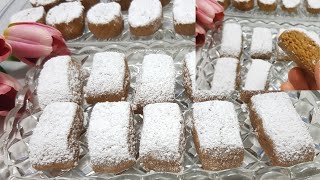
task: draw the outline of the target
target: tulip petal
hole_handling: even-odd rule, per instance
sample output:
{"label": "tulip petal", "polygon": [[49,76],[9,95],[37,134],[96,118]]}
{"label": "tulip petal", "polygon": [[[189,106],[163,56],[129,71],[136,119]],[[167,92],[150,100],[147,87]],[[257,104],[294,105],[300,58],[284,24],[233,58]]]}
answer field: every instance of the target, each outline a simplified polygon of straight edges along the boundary
{"label": "tulip petal", "polygon": [[51,55],[55,56],[58,55],[71,55],[71,53],[66,44],[63,38],[62,39],[62,35],[61,37],[56,36],[53,36],[53,46],[52,44],[53,51]]}
{"label": "tulip petal", "polygon": [[28,25],[39,26],[37,27],[42,28],[48,31],[51,35],[52,36],[59,37],[63,38],[63,37],[60,31],[51,26],[45,25],[40,23],[30,22],[20,22],[16,23],[13,23],[9,25],[9,27],[17,25]]}
{"label": "tulip petal", "polygon": [[0,36],[0,62],[4,61],[10,56],[12,52],[12,48],[5,40],[3,36]]}
{"label": "tulip petal", "polygon": [[212,23],[213,20],[214,19],[210,17],[200,9],[197,8],[196,12],[196,16],[197,20],[204,24],[208,24]]}
{"label": "tulip petal", "polygon": [[15,98],[17,94],[17,91],[15,89],[11,88],[10,91],[5,94],[0,95],[0,102],[3,102],[1,103],[0,104],[0,116],[6,116],[11,109],[15,107]]}
{"label": "tulip petal", "polygon": [[30,66],[35,66],[37,62],[39,59],[40,58],[27,58],[16,56],[15,57],[24,63]]}
{"label": "tulip petal", "polygon": [[222,5],[217,2],[217,0],[209,0],[210,4],[211,2],[211,7],[213,7],[216,15],[218,13],[224,12],[224,7]]}
{"label": "tulip petal", "polygon": [[201,9],[206,15],[212,18],[214,18],[216,11],[215,12],[214,4],[207,0],[196,0],[196,5],[197,9]]}
{"label": "tulip petal", "polygon": [[13,88],[17,91],[21,89],[21,86],[19,82],[14,78],[7,74],[0,72],[0,84],[1,86],[5,85]]}
{"label": "tulip petal", "polygon": [[39,28],[39,26],[33,25],[28,25],[23,24],[19,25],[11,26],[5,30],[4,34],[7,40],[23,42],[25,43],[38,45],[39,44],[49,46],[53,45],[52,44],[52,38],[51,33],[44,28]]}
{"label": "tulip petal", "polygon": [[13,88],[9,86],[4,84],[0,84],[0,95],[2,95],[7,93]]}
{"label": "tulip petal", "polygon": [[52,51],[53,50],[51,46],[37,45],[32,44],[28,44],[21,42],[14,41],[8,40],[8,43],[12,46],[13,54],[14,56],[19,57],[33,58],[37,58],[50,55]]}
{"label": "tulip petal", "polygon": [[196,26],[196,45],[199,46],[203,45],[205,41],[205,36],[206,32],[204,28],[200,25],[197,23]]}

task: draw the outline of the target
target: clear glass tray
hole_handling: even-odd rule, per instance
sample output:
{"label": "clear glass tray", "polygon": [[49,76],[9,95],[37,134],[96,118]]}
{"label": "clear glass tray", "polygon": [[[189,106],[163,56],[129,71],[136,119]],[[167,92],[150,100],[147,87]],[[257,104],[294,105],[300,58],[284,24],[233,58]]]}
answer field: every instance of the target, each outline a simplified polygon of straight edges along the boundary
{"label": "clear glass tray", "polygon": [[[117,175],[93,172],[89,161],[87,144],[86,133],[82,134],[80,139],[81,143],[81,153],[79,163],[75,168],[65,171],[38,171],[32,168],[28,155],[28,143],[35,127],[41,114],[39,110],[35,91],[37,87],[37,79],[40,69],[36,68],[30,70],[27,75],[27,84],[17,97],[16,106],[9,114],[5,121],[4,132],[0,139],[6,143],[0,144],[1,148],[0,159],[5,160],[0,163],[0,179],[27,179],[50,178],[68,179],[72,178],[81,179],[168,179],[291,179],[308,178],[318,179],[320,170],[320,118],[319,120],[320,93],[308,91],[302,92],[291,92],[289,94],[296,109],[308,127],[316,145],[316,156],[314,162],[303,163],[289,168],[277,167],[270,166],[269,160],[260,146],[250,123],[247,110],[247,106],[238,99],[238,94],[227,99],[234,103],[238,116],[241,129],[241,135],[245,149],[245,157],[242,166],[236,169],[232,169],[221,171],[208,171],[202,170],[194,145],[190,131],[191,110],[192,104],[185,94],[182,82],[182,61],[186,53],[193,50],[193,43],[186,44],[157,42],[150,45],[139,44],[127,46],[118,45],[101,47],[92,46],[84,47],[74,47],[71,49],[74,57],[81,61],[87,75],[89,74],[92,61],[93,54],[97,52],[108,51],[116,51],[123,52],[127,55],[129,67],[131,72],[130,94],[131,96],[135,85],[136,77],[140,69],[142,59],[145,54],[152,53],[163,53],[173,56],[177,73],[176,80],[176,102],[180,105],[187,124],[187,131],[186,135],[187,143],[184,155],[183,172],[178,173],[152,172],[145,172],[138,163],[131,168]],[[86,120],[84,125],[87,129],[91,107],[92,105],[83,104]],[[138,131],[142,121],[142,115],[135,115],[134,119],[138,124],[137,129]],[[29,95],[29,99],[25,98]]]}
{"label": "clear glass tray", "polygon": [[[240,59],[240,74],[241,80],[239,89],[236,91],[240,91],[244,85],[247,73],[249,68],[252,61],[249,51],[250,51],[252,32],[254,27],[263,27],[268,28],[272,31],[273,45],[272,56],[270,60],[266,60],[272,64],[268,79],[268,90],[280,90],[281,83],[288,81],[288,73],[291,68],[296,66],[295,62],[289,60],[285,61],[277,59],[277,52],[276,48],[277,44],[277,36],[279,29],[284,28],[286,29],[294,27],[297,28],[302,28],[308,30],[313,31],[320,34],[320,26],[317,26],[317,24],[310,25],[300,24],[292,24],[289,22],[279,23],[274,21],[264,20],[260,20],[243,18],[231,17],[226,17],[223,23],[234,22],[241,24],[242,28],[242,53]],[[216,33],[211,32],[207,33],[206,42],[202,48],[199,57],[198,63],[197,78],[197,82],[199,86],[206,90],[210,90],[212,80],[213,76],[215,60],[220,57],[220,47],[222,35],[222,31],[218,30]]]}
{"label": "clear glass tray", "polygon": [[[89,30],[86,25],[84,32],[82,36],[72,40],[67,41],[69,44],[82,42],[88,44],[101,43],[103,42],[107,44],[109,43],[122,42],[131,42],[142,41],[146,43],[148,42],[151,43],[158,40],[168,41],[185,40],[189,40],[194,41],[194,36],[183,36],[175,33],[173,21],[173,15],[172,11],[173,3],[171,3],[163,7],[163,24],[161,28],[154,34],[150,36],[144,37],[138,37],[132,36],[129,29],[128,20],[128,15],[127,11],[122,11],[124,20],[124,29],[121,35],[117,37],[111,39],[105,40],[97,40]],[[8,26],[11,16],[21,10],[32,7],[29,0],[13,0],[8,2],[5,6],[0,12],[0,20],[1,18],[0,27],[0,33]]]}

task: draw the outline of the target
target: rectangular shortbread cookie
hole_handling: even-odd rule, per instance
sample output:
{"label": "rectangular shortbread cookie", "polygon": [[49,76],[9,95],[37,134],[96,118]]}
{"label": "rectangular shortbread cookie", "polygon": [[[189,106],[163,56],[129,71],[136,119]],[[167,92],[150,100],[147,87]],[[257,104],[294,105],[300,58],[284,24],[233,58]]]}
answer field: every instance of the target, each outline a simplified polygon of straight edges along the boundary
{"label": "rectangular shortbread cookie", "polygon": [[128,92],[130,77],[127,63],[125,59],[125,55],[123,53],[111,52],[105,52],[101,53],[96,53],[93,58],[93,63],[91,73],[87,85],[85,89],[85,96],[88,103],[92,104],[98,102],[104,102],[108,101],[111,102],[125,100],[128,94]]}
{"label": "rectangular shortbread cookie", "polygon": [[251,98],[251,102],[249,104],[251,122],[254,128],[257,132],[258,139],[260,144],[271,161],[272,165],[277,166],[291,166],[299,163],[313,160],[315,152],[313,141],[306,126],[292,104],[289,95],[283,92],[279,92],[277,93],[269,93],[256,95]]}
{"label": "rectangular shortbread cookie", "polygon": [[253,33],[251,41],[251,45],[250,54],[252,58],[266,59],[270,59],[272,54],[272,34],[270,29],[268,28],[257,27],[253,29]]}
{"label": "rectangular shortbread cookie", "polygon": [[135,137],[134,124],[131,112],[130,105],[128,102],[107,102],[103,103],[98,103],[95,105],[91,114],[90,122],[88,130],[88,143],[90,158],[94,171],[100,171],[112,173],[119,173],[129,168],[135,164],[135,158],[136,154],[135,145]]}
{"label": "rectangular shortbread cookie", "polygon": [[81,107],[76,104],[72,102],[56,102],[47,106],[40,117],[39,122],[34,130],[29,143],[29,155],[30,161],[33,167],[38,170],[54,170],[69,169],[75,166],[77,163],[80,150],[79,143],[78,139],[83,128],[83,113]]}
{"label": "rectangular shortbread cookie", "polygon": [[81,99],[82,89],[82,83],[81,66],[69,56],[59,56],[50,59],[45,63],[38,79],[38,83],[37,92],[38,97],[40,106],[42,109],[49,104],[55,102],[71,102],[80,103]]}
{"label": "rectangular shortbread cookie", "polygon": [[147,170],[151,170],[163,172],[179,172],[181,169],[183,154],[185,148],[184,131],[184,121],[178,104],[172,103],[157,103],[145,106],[144,110],[143,128],[142,128],[140,144],[140,153],[139,151],[141,165]]}
{"label": "rectangular shortbread cookie", "polygon": [[266,90],[267,86],[267,83],[266,85],[268,78],[270,69],[272,65],[272,64],[266,61],[258,59],[254,59],[253,58],[252,63],[246,77],[245,84],[243,90],[250,90],[254,91],[259,90]]}
{"label": "rectangular shortbread cookie", "polygon": [[240,135],[240,129],[236,112],[234,106],[231,102],[223,101],[206,101],[208,102],[193,103],[193,129],[192,133],[196,148],[199,155],[203,168],[207,170],[220,170],[238,167],[241,165],[244,157],[244,149]]}
{"label": "rectangular shortbread cookie", "polygon": [[231,93],[236,89],[238,82],[237,83],[238,72],[239,60],[234,58],[220,58],[216,60],[216,63],[214,67],[214,72],[213,79],[211,85],[211,91],[213,91],[213,94],[220,95],[227,95]]}
{"label": "rectangular shortbread cookie", "polygon": [[134,104],[133,109],[137,112],[141,112],[143,107],[148,104],[152,103],[169,102],[173,102],[175,95],[175,69],[173,60],[170,56],[162,54],[150,54],[145,56],[142,65],[142,69],[139,75],[135,92],[134,99]]}
{"label": "rectangular shortbread cookie", "polygon": [[220,53],[222,57],[230,57],[239,58],[242,51],[242,32],[241,25],[237,23],[227,23],[223,25],[222,38]]}
{"label": "rectangular shortbread cookie", "polygon": [[[320,40],[319,36],[316,32],[312,31],[308,31],[304,29],[300,28],[290,28],[288,29],[280,29],[278,34],[277,37],[277,41],[279,41],[279,38],[282,33],[287,30],[295,30],[300,31],[304,33],[314,40],[316,42],[319,44],[320,44]],[[277,60],[290,60],[290,58],[278,45],[276,46],[277,52]]]}

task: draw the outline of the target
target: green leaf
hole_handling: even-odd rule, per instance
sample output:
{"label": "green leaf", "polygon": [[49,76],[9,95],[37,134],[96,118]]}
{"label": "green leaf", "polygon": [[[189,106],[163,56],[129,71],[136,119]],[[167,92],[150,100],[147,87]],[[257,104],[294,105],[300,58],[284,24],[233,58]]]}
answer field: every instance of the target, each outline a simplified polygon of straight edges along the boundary
{"label": "green leaf", "polygon": [[18,62],[21,61],[14,56],[11,56],[7,59],[10,61],[14,61]]}
{"label": "green leaf", "polygon": [[0,72],[7,73],[4,69],[0,66]]}

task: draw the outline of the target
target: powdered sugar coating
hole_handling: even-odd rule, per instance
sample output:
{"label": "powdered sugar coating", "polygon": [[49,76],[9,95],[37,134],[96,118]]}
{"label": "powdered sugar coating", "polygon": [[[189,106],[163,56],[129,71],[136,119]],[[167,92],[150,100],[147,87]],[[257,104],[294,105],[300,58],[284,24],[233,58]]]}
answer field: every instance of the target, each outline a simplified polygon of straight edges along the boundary
{"label": "powdered sugar coating", "polygon": [[232,57],[239,57],[242,50],[242,34],[241,25],[237,23],[225,23],[223,28],[222,37],[221,47],[220,52],[221,56]]}
{"label": "powdered sugar coating", "polygon": [[124,91],[125,76],[126,70],[125,60],[125,56],[123,53],[111,52],[103,52],[101,53],[97,53],[94,55],[92,68],[91,72],[85,91],[86,96],[96,96],[108,94],[116,94]]}
{"label": "powdered sugar coating", "polygon": [[235,0],[233,1],[240,2],[249,2],[251,0]]}
{"label": "powdered sugar coating", "polygon": [[240,135],[240,129],[236,112],[234,106],[231,102],[223,101],[206,101],[208,102],[193,103],[193,123],[199,139],[200,145],[200,149],[205,150],[211,150],[217,148],[225,148],[230,149],[239,148],[243,149],[242,141]]}
{"label": "powdered sugar coating", "polygon": [[184,121],[180,109],[178,105],[174,103],[159,103],[155,104],[150,104],[144,107],[144,121],[142,130],[141,134],[140,147],[139,154],[141,158],[145,157],[149,155],[158,160],[169,161],[178,161],[182,158],[182,154],[184,147],[182,147],[184,135],[183,136],[184,126]]}
{"label": "powdered sugar coating", "polygon": [[59,0],[30,0],[30,4],[31,3],[36,6],[48,5],[49,4],[57,2]]}
{"label": "powdered sugar coating", "polygon": [[84,8],[81,3],[82,2],[76,1],[74,2],[70,2],[62,3],[57,6],[54,7],[48,11],[46,18],[46,23],[50,25],[54,25],[64,23],[69,23],[74,20],[82,16],[84,12]]}
{"label": "powdered sugar coating", "polygon": [[173,15],[175,24],[191,24],[195,23],[196,19],[196,15],[195,10],[196,5],[195,0],[174,0],[173,7]]}
{"label": "powdered sugar coating", "polygon": [[134,98],[134,105],[140,105],[145,106],[146,104],[162,102],[169,102],[173,101],[175,96],[174,92],[175,88],[175,70],[173,60],[170,56],[162,54],[150,54],[145,56],[142,65],[142,71],[140,72]]}
{"label": "powdered sugar coating", "polygon": [[21,22],[36,22],[38,21],[45,16],[45,11],[43,7],[41,6],[39,7],[31,8],[23,10],[13,15],[10,19],[10,23]]}
{"label": "powdered sugar coating", "polygon": [[260,3],[271,5],[276,3],[276,0],[259,0],[259,2],[262,2]]}
{"label": "powdered sugar coating", "polygon": [[90,9],[87,14],[87,18],[89,23],[98,24],[105,24],[109,23],[119,17],[122,17],[121,11],[121,7],[118,3],[112,2],[108,3],[101,3],[97,4],[91,8]]}
{"label": "powdered sugar coating", "polygon": [[277,93],[271,93],[256,95],[251,98],[252,106],[262,121],[261,122],[266,135],[273,143],[274,149],[275,147],[276,156],[280,161],[287,162],[298,160],[312,150],[314,151],[314,146],[312,138],[309,133],[304,123],[299,115],[296,111],[287,93],[282,92]]}
{"label": "powdered sugar coating", "polygon": [[265,90],[266,88],[267,79],[269,74],[270,69],[272,65],[272,64],[266,61],[258,59],[254,59],[253,58],[252,63],[246,77],[245,85],[243,89],[246,90]]}
{"label": "powdered sugar coating", "polygon": [[294,8],[298,7],[298,6],[301,2],[301,0],[282,0],[282,3],[285,8]]}
{"label": "powdered sugar coating", "polygon": [[83,125],[82,118],[81,120],[82,115],[77,115],[77,109],[80,108],[77,104],[70,102],[58,102],[50,104],[46,107],[40,117],[39,122],[34,130],[29,143],[29,156],[30,160],[33,165],[42,166],[46,166],[46,165],[62,163],[62,164],[71,162],[76,160],[79,152],[79,145],[77,141],[78,133],[80,132]]}
{"label": "powdered sugar coating", "polygon": [[253,33],[252,37],[251,46],[250,52],[251,56],[256,56],[254,57],[261,56],[265,55],[264,56],[268,55],[272,53],[272,34],[270,29],[268,28],[257,27],[253,29]]}
{"label": "powdered sugar coating", "polygon": [[38,83],[37,92],[38,97],[40,106],[43,109],[47,105],[53,102],[71,102],[80,103],[82,88],[82,81],[81,70],[79,64],[72,60],[70,56],[59,56],[50,59],[45,63],[38,79]]}
{"label": "powdered sugar coating", "polygon": [[193,51],[191,52],[187,54],[186,53],[185,59],[185,63],[191,79],[192,90],[196,90],[196,53],[197,52]]}
{"label": "powdered sugar coating", "polygon": [[160,1],[158,0],[133,0],[129,8],[128,13],[128,21],[131,27],[138,28],[136,27],[141,27],[149,25],[158,19],[162,17],[162,6]]}
{"label": "powdered sugar coating", "polygon": [[239,60],[234,58],[220,58],[216,60],[216,63],[213,78],[211,85],[211,91],[218,95],[224,94],[228,94],[232,93],[235,89],[236,88],[237,70],[239,62]]}
{"label": "powdered sugar coating", "polygon": [[87,135],[88,139],[88,144],[91,163],[96,166],[114,166],[118,165],[127,161],[135,161],[134,143],[132,136],[134,135],[133,130],[133,120],[131,115],[130,104],[127,102],[107,102],[103,103],[98,103],[95,105],[91,114],[90,122]]}
{"label": "powdered sugar coating", "polygon": [[308,7],[316,9],[319,9],[320,7],[320,0],[307,0]]}

